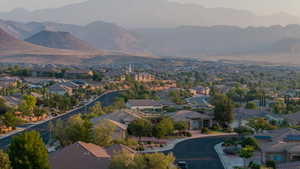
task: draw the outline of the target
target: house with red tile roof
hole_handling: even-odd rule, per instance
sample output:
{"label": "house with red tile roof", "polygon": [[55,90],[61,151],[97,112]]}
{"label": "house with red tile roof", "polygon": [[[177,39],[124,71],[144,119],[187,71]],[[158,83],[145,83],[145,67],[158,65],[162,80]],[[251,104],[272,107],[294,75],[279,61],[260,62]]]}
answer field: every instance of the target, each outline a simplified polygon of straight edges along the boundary
{"label": "house with red tile roof", "polygon": [[105,148],[98,146],[94,144],[82,142],[79,141],[60,150],[49,155],[49,162],[51,169],[108,169],[109,167],[112,156],[116,154],[116,153],[125,152],[123,151],[134,154],[137,152],[126,146],[122,145],[113,145],[109,147]]}

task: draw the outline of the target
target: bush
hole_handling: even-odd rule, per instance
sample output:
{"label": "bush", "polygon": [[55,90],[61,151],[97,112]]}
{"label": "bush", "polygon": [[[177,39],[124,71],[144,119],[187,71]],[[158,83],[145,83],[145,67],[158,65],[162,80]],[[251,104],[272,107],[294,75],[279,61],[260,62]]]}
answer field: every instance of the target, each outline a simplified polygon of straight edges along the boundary
{"label": "bush", "polygon": [[254,147],[256,149],[258,149],[258,144],[256,140],[257,139],[255,139],[251,137],[249,137],[245,138],[241,143],[241,146],[246,147],[248,145]]}
{"label": "bush", "polygon": [[202,128],[201,131],[201,133],[206,134],[210,131],[209,130],[208,128]]}
{"label": "bush", "polygon": [[276,169],[276,163],[273,161],[266,161],[266,166],[268,167],[272,167],[270,168]]}
{"label": "bush", "polygon": [[181,121],[177,122],[174,122],[174,126],[175,130],[181,131],[188,130],[188,123],[185,121]]}
{"label": "bush", "polygon": [[186,135],[188,137],[192,137],[192,134],[189,132],[187,132]]}
{"label": "bush", "polygon": [[237,155],[239,153],[240,149],[237,147],[228,147],[224,149],[223,152],[229,155]]}
{"label": "bush", "polygon": [[241,135],[249,135],[254,134],[253,130],[247,127],[243,126],[242,126],[238,128],[233,129],[235,130],[233,131]]}
{"label": "bush", "polygon": [[246,109],[254,109],[252,110],[257,109],[257,104],[254,102],[250,102],[246,104]]}
{"label": "bush", "polygon": [[238,139],[239,138],[233,137],[231,138],[229,138],[224,141],[223,146],[232,146],[237,145]]}
{"label": "bush", "polygon": [[144,147],[145,146],[141,145],[139,146],[138,146],[136,150],[139,151],[144,151]]}
{"label": "bush", "polygon": [[217,130],[215,131],[222,130],[222,128],[219,124],[215,124],[212,126],[212,130]]}
{"label": "bush", "polygon": [[176,112],[178,110],[174,107],[167,107],[169,106],[165,107],[162,109],[168,112]]}
{"label": "bush", "polygon": [[249,167],[252,169],[261,169],[261,166],[260,165],[255,163],[252,161],[249,163]]}

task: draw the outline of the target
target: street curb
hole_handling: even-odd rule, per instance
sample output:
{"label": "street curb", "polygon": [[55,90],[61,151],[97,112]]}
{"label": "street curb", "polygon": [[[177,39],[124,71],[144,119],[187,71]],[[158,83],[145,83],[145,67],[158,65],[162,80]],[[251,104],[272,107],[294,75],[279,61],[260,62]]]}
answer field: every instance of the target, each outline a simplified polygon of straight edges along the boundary
{"label": "street curb", "polygon": [[140,151],[142,153],[152,153],[166,151],[172,150],[176,145],[182,142],[189,140],[203,138],[215,137],[230,136],[235,135],[235,133],[230,134],[226,133],[228,134],[212,135],[201,136],[193,137],[185,138],[177,140],[173,143],[172,143],[168,146],[164,148],[156,149],[152,150]]}
{"label": "street curb", "polygon": [[224,168],[225,169],[231,169],[229,168],[225,165],[225,164],[224,160],[221,155],[221,152],[216,148],[219,146],[223,144],[225,142],[221,142],[221,143],[215,145],[214,148],[216,152],[217,153],[220,160]]}

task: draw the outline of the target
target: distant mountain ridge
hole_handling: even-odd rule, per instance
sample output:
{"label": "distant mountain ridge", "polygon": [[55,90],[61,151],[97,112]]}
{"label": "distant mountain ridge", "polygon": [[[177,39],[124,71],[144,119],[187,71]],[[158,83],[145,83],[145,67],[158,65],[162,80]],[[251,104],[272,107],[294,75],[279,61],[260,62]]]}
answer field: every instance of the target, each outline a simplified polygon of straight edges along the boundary
{"label": "distant mountain ridge", "polygon": [[63,49],[67,49],[85,51],[95,51],[95,48],[90,45],[86,42],[79,39],[75,37],[68,32],[60,32],[46,31],[42,31],[25,40],[26,41],[31,43],[34,44],[51,48]]}
{"label": "distant mountain ridge", "polygon": [[[41,44],[45,46],[42,46],[33,44],[16,38],[2,29],[0,27],[0,62],[17,63],[23,63],[46,64],[61,64],[72,65],[89,64],[87,65],[99,64],[120,63],[120,64],[136,62],[140,63],[147,60],[152,60],[159,58],[155,56],[149,55],[139,54],[135,54],[119,51],[95,50],[86,50],[90,49],[88,45],[86,48],[85,43],[66,32],[58,32],[42,31],[38,33],[29,39],[42,43],[46,42],[46,44]],[[59,48],[66,48],[69,47],[76,48],[76,50],[64,49],[56,49]],[[69,45],[67,46],[60,46],[59,43],[64,43],[61,45]],[[13,31],[14,33],[18,34],[21,32]],[[53,48],[43,47],[48,45]],[[57,44],[53,44],[53,39]],[[55,36],[62,36],[58,37]]]}
{"label": "distant mountain ridge", "polygon": [[19,39],[27,39],[41,31],[51,31],[58,32],[56,31],[65,32],[69,32],[77,38],[81,40],[85,41],[94,47],[98,49],[111,50],[119,50],[128,52],[132,52],[141,51],[138,45],[139,43],[137,39],[127,30],[115,24],[111,23],[103,22],[99,21],[91,23],[85,26],[67,24],[63,24],[52,22],[31,22],[27,23],[8,21],[0,20],[0,27],[15,37]]}
{"label": "distant mountain ridge", "polygon": [[[121,51],[132,53],[150,53],[157,56],[191,56],[195,57],[210,56],[227,56],[260,55],[265,55],[269,56],[281,54],[286,55],[296,55],[300,49],[299,39],[300,39],[300,25],[292,25],[282,26],[278,25],[267,27],[249,27],[245,28],[234,26],[213,26],[209,27],[193,26],[185,26],[170,28],[149,28],[128,30],[112,23],[108,23],[99,21],[83,26],[67,24],[52,23],[42,23],[38,22],[24,23],[9,21],[0,21],[0,27],[14,36],[20,39],[27,38],[36,34],[41,31],[69,32],[77,38],[85,41],[98,49]],[[50,47],[55,47],[59,48],[63,43],[57,46],[47,46]],[[39,40],[44,40],[48,38],[42,38]]]}
{"label": "distant mountain ridge", "polygon": [[0,18],[10,20],[30,22],[31,21],[46,22],[44,21],[84,25],[99,20],[116,23],[127,28],[139,28],[156,27],[161,28],[181,26],[185,25],[202,26],[227,25],[232,25],[245,27],[248,26],[263,26],[295,24],[300,24],[300,18],[285,13],[281,13],[265,16],[258,16],[246,10],[239,10],[224,8],[206,8],[198,4],[186,4],[175,2],[171,2],[167,0],[89,0],[85,2],[73,4],[58,8],[37,10],[33,11],[28,11],[24,9],[16,9],[10,12],[4,12],[0,13]]}

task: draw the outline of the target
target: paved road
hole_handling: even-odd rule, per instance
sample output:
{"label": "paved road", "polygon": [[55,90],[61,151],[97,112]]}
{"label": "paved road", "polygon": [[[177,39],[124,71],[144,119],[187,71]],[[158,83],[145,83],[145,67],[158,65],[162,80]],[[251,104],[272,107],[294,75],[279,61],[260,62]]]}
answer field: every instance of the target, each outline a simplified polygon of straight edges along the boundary
{"label": "paved road", "polygon": [[211,137],[209,138],[201,138],[189,140],[180,143],[175,146],[173,150],[165,152],[166,153],[172,152],[175,156],[177,161],[183,160],[188,162],[189,166],[189,169],[224,169],[222,164],[218,157],[218,156],[214,149],[214,146],[224,140],[224,137]]}
{"label": "paved road", "polygon": [[[86,106],[81,107],[69,113],[53,119],[49,121],[42,124],[37,125],[29,129],[27,129],[21,132],[22,133],[28,131],[35,130],[39,131],[45,143],[46,143],[49,141],[50,135],[49,128],[48,130],[49,123],[54,123],[58,120],[62,120],[65,121],[71,117],[75,115],[83,112],[87,109],[92,106],[97,102],[99,101],[101,102],[103,106],[107,106],[113,103],[114,99],[118,96],[119,96],[120,92],[113,92],[106,94],[96,100],[92,102]],[[6,149],[10,142],[13,136],[18,135],[16,134],[15,134],[0,140],[0,149]]]}

